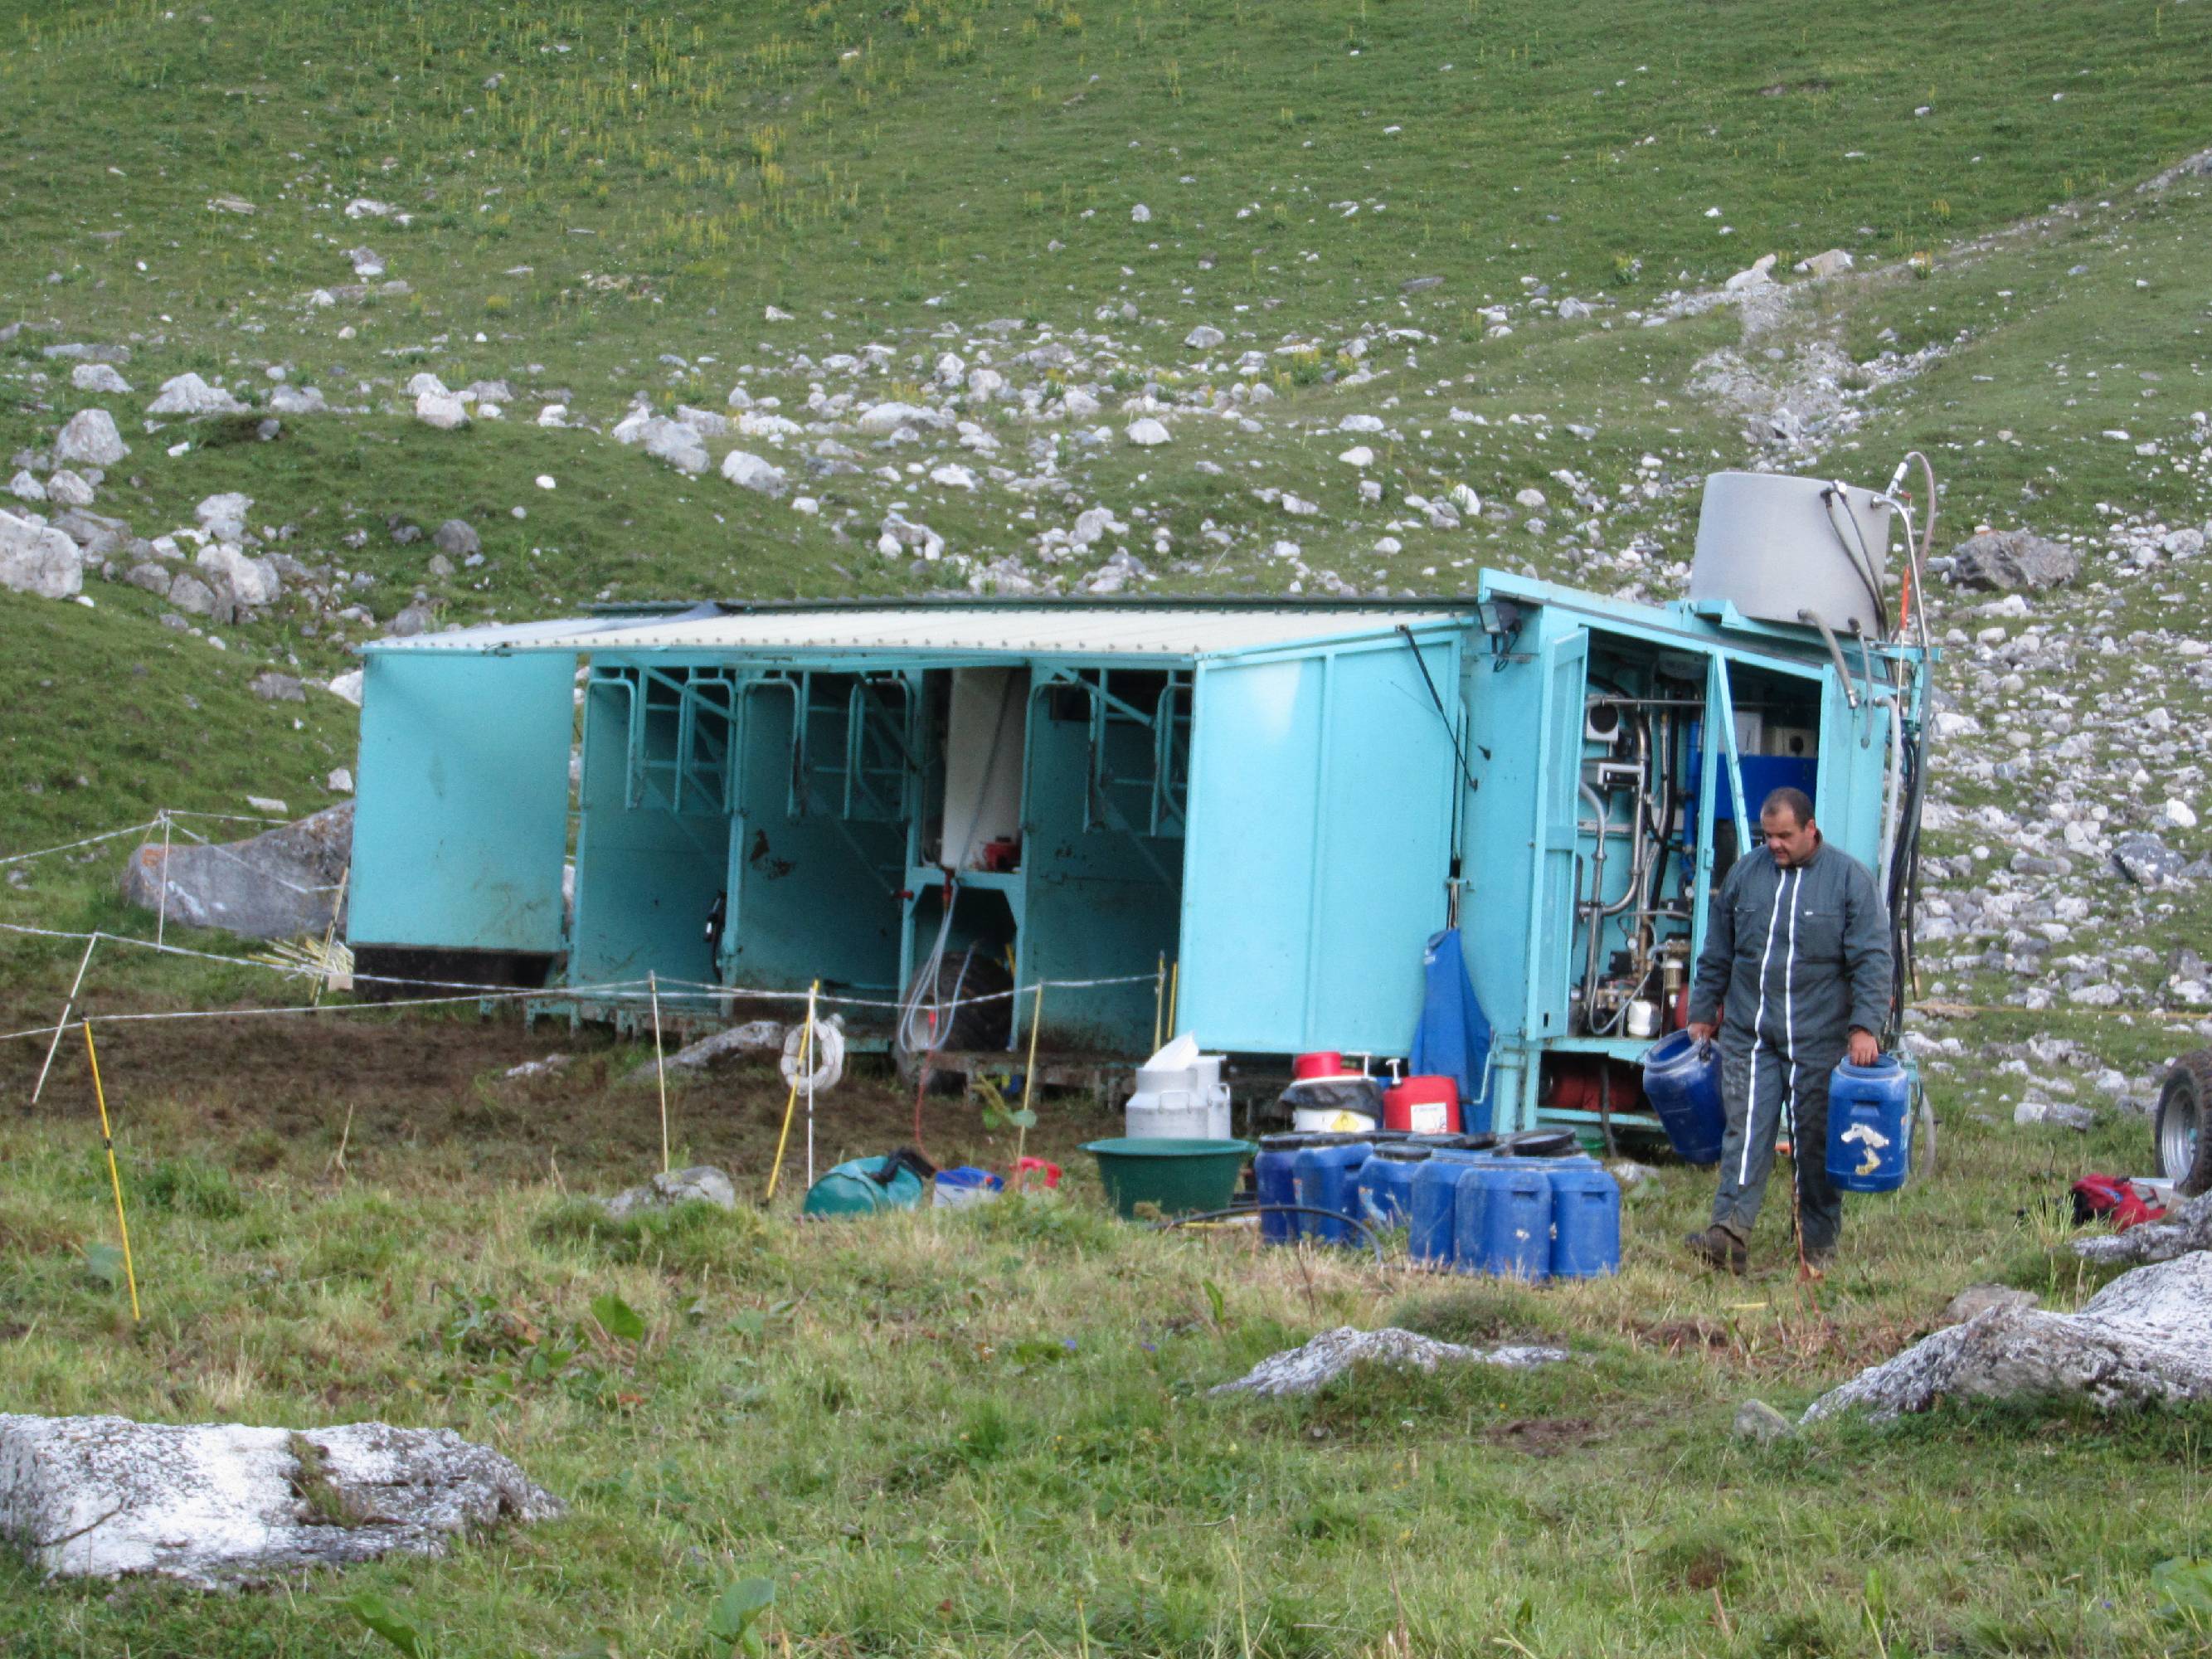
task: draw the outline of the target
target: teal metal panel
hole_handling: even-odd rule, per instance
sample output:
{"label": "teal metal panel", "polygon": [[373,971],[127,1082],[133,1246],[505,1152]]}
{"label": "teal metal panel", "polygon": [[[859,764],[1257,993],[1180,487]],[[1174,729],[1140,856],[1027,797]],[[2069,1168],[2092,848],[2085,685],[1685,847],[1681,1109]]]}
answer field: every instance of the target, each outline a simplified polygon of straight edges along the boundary
{"label": "teal metal panel", "polygon": [[[1158,964],[1176,953],[1183,891],[1183,841],[1096,822],[1086,810],[1097,764],[1091,719],[1054,719],[1052,688],[1039,684],[1030,692],[1023,815],[1024,875],[1018,954],[1020,981],[1140,978],[1137,983],[1048,990],[1043,1009],[1044,1031],[1058,1042],[1108,1051],[1148,1053],[1156,1016]],[[1140,752],[1150,751],[1151,731],[1125,724],[1109,732]],[[1030,1018],[1031,1001],[1024,996],[1015,1009],[1018,1041]],[[1147,829],[1152,820],[1147,787],[1144,808],[1128,815]]]}
{"label": "teal metal panel", "polygon": [[1577,931],[1573,914],[1581,839],[1577,827],[1585,717],[1584,700],[1590,644],[1588,632],[1579,630],[1546,643],[1540,659],[1541,701],[1536,729],[1540,749],[1536,787],[1533,791],[1536,858],[1529,939],[1526,1031],[1540,1039],[1564,1036],[1569,1033],[1569,994],[1577,960]]}
{"label": "teal metal panel", "polygon": [[897,988],[906,823],[845,817],[843,790],[812,792],[837,797],[817,810],[794,816],[793,725],[798,687],[788,682],[750,684],[740,703],[734,831],[729,847],[729,914],[723,961],[729,981],[744,987],[800,990],[817,977],[834,986],[884,995]]}
{"label": "teal metal panel", "polygon": [[1441,696],[1458,683],[1455,638],[1436,634],[1415,648],[1401,641],[1251,661],[1203,662],[1197,670],[1183,910],[1180,1023],[1211,1047],[1279,1053],[1322,1046],[1384,1054],[1404,1052],[1420,1008],[1422,946],[1444,920],[1455,763],[1450,732],[1422,680],[1422,661]]}
{"label": "teal metal panel", "polygon": [[573,655],[503,656],[369,652],[365,654],[349,940],[353,944],[548,953],[562,951],[562,871],[568,836],[568,759],[574,730]]}
{"label": "teal metal panel", "polygon": [[703,933],[708,910],[727,878],[730,822],[719,800],[701,800],[698,810],[675,813],[662,793],[647,786],[639,805],[630,805],[631,689],[627,683],[594,680],[586,695],[577,860],[576,908],[569,971],[572,984],[599,984],[659,977],[696,982],[714,976]]}
{"label": "teal metal panel", "polygon": [[1822,690],[1817,818],[1825,837],[1879,871],[1881,823],[1890,746],[1889,688],[1856,684],[1863,699],[1854,712],[1840,683],[1831,675]]}

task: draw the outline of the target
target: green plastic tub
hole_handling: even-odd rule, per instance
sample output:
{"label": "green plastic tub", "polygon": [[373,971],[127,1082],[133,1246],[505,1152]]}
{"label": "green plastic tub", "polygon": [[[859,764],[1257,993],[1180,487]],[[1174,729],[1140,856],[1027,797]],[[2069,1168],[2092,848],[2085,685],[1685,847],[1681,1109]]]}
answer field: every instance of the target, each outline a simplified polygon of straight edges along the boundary
{"label": "green plastic tub", "polygon": [[1246,1140],[1177,1138],[1115,1139],[1089,1142],[1083,1149],[1095,1156],[1106,1191],[1122,1218],[1134,1218],[1138,1205],[1155,1204],[1163,1215],[1180,1215],[1228,1207],[1243,1166],[1258,1150]]}

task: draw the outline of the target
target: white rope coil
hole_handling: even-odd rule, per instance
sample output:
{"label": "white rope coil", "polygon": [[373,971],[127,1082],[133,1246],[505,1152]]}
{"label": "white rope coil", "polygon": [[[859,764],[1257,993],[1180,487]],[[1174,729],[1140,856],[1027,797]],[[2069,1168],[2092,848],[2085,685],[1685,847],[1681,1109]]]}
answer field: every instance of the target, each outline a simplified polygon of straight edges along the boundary
{"label": "white rope coil", "polygon": [[842,1079],[846,1047],[841,1022],[836,1018],[812,1022],[811,1054],[815,1065],[810,1077],[801,1070],[803,1052],[806,1052],[810,1022],[804,1016],[787,1031],[780,1066],[781,1073],[787,1084],[817,1093],[834,1088]]}

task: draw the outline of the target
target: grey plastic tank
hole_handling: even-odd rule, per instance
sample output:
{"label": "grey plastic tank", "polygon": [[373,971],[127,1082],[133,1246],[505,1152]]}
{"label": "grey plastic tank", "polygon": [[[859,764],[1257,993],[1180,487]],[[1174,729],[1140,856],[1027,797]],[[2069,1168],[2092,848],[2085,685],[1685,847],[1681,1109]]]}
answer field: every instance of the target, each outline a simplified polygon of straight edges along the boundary
{"label": "grey plastic tank", "polygon": [[1849,635],[1855,623],[1869,636],[1881,637],[1888,603],[1886,573],[1891,508],[1864,488],[1788,475],[1722,471],[1708,476],[1703,498],[1689,592],[1692,601],[1728,600],[1746,617],[1796,625],[1808,611],[1840,635]]}

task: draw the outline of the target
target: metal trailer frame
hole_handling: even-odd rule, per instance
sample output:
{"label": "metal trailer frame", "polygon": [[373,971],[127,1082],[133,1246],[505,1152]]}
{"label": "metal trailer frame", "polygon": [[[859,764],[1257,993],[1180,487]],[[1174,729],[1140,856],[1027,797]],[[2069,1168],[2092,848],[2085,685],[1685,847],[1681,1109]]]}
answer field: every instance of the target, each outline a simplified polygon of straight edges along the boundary
{"label": "metal trailer frame", "polygon": [[[1566,1030],[1567,968],[1589,948],[1575,902],[1596,827],[1579,816],[1590,653],[1660,653],[1702,673],[1707,726],[1697,799],[1742,824],[1747,811],[1732,703],[1739,684],[1788,682],[1818,708],[1820,821],[1836,843],[1872,864],[1879,852],[1891,698],[1916,736],[1924,714],[1917,650],[1854,641],[1855,665],[1813,630],[1748,621],[1726,605],[1638,605],[1488,570],[1474,594],[1407,601],[945,601],[634,607],[552,622],[474,629],[367,646],[350,940],[362,948],[544,953],[576,988],[646,976],[793,992],[826,977],[860,998],[892,999],[927,954],[945,879],[925,841],[934,775],[926,727],[933,676],[973,666],[1025,669],[1020,866],[961,872],[958,902],[1002,906],[1018,983],[1135,977],[1141,982],[1047,997],[1044,1031],[1058,1044],[1133,1054],[1150,1039],[1158,957],[1179,960],[1181,1026],[1231,1052],[1404,1054],[1422,1001],[1421,947],[1459,907],[1474,986],[1496,1031],[1492,1069],[1500,1127],[1597,1116],[1542,1105],[1547,1055],[1638,1059],[1646,1041]],[[1715,854],[1702,834],[1690,883],[1691,950],[1702,945]],[[699,926],[714,891],[727,892],[727,927],[710,964]],[[562,855],[574,847],[574,915],[562,921]],[[634,1019],[624,1003],[584,1004],[578,1013]],[[1013,1040],[1024,1041],[1030,1002],[1017,998]],[[695,991],[692,1012],[715,1012],[713,992]]]}

